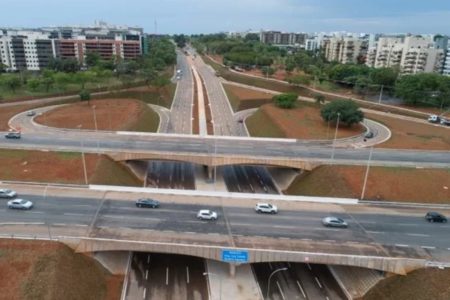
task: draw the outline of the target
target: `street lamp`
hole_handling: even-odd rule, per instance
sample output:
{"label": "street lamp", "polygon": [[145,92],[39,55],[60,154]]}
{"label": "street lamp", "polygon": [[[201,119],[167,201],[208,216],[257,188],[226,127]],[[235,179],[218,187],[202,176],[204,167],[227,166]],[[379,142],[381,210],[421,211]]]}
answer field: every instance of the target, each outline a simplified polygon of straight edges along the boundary
{"label": "street lamp", "polygon": [[[84,148],[83,137],[80,141],[81,147],[82,158],[82,162],[84,174],[85,184],[88,185],[88,181],[86,165],[84,150]],[[82,125],[81,124],[76,127],[79,129],[81,129]]]}
{"label": "street lamp", "polygon": [[203,275],[206,276],[215,276],[219,278],[219,300],[223,299],[222,298],[222,280],[221,276],[218,275],[214,273],[208,272],[204,272]]}
{"label": "street lamp", "polygon": [[267,292],[266,299],[269,299],[270,283],[272,276],[276,273],[281,271],[285,271],[289,268],[286,267],[282,267],[284,268],[280,268],[273,271],[270,275],[268,281],[268,288]]}
{"label": "street lamp", "polygon": [[337,137],[338,129],[340,118],[340,112],[338,112],[337,115],[337,120],[335,132],[333,143],[333,146],[331,159],[333,162],[334,158],[335,146]]}
{"label": "street lamp", "polygon": [[92,106],[93,110],[93,114],[94,120],[95,131],[98,131],[97,123],[96,112],[96,105],[94,105]]}

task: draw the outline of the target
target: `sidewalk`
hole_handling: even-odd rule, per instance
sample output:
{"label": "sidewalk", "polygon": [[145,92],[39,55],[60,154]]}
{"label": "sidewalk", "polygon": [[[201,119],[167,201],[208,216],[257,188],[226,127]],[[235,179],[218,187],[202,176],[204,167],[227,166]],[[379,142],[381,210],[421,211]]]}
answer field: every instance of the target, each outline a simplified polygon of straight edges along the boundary
{"label": "sidewalk", "polygon": [[229,264],[210,260],[206,260],[206,267],[208,274],[208,280],[210,296],[211,300],[223,299],[225,300],[229,299],[244,300],[262,300],[263,298],[260,290],[252,271],[251,266],[247,264],[236,266],[236,270],[235,277],[231,277],[229,271]]}

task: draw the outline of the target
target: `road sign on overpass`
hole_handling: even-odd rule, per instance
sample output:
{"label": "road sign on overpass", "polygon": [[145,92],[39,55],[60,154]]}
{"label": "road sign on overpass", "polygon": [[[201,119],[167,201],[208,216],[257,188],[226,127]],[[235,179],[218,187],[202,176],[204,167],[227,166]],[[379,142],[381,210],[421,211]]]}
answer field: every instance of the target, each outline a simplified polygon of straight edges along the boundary
{"label": "road sign on overpass", "polygon": [[226,262],[237,263],[247,263],[248,261],[248,251],[246,250],[236,250],[222,249],[222,261]]}

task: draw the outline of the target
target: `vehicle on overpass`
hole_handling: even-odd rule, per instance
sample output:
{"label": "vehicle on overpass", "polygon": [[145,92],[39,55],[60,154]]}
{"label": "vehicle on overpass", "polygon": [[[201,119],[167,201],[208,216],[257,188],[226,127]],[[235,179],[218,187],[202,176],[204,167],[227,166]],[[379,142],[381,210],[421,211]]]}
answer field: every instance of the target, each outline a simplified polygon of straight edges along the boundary
{"label": "vehicle on overpass", "polygon": [[255,207],[255,211],[258,213],[265,213],[276,214],[278,211],[277,207],[274,205],[273,205],[266,203],[257,203]]}
{"label": "vehicle on overpass", "polygon": [[428,118],[428,122],[433,123],[439,123],[440,121],[440,117],[437,115],[430,115]]}
{"label": "vehicle on overpass", "polygon": [[8,132],[5,136],[5,138],[10,139],[20,139],[21,137],[21,133],[16,131],[10,131],[12,132]]}
{"label": "vehicle on overpass", "polygon": [[36,115],[36,112],[32,110],[31,110],[29,111],[28,111],[26,115],[31,117]]}
{"label": "vehicle on overpass", "polygon": [[7,205],[9,209],[17,209],[28,210],[32,209],[33,205],[33,204],[31,201],[23,199],[16,199],[8,201]]}
{"label": "vehicle on overpass", "polygon": [[157,208],[160,206],[160,202],[156,200],[148,198],[141,198],[143,199],[138,199],[136,202],[136,206],[140,208]]}
{"label": "vehicle on overpass", "polygon": [[446,223],[447,222],[447,218],[443,215],[437,212],[429,212],[425,215],[425,219],[429,222],[433,223],[434,222]]}
{"label": "vehicle on overpass", "polygon": [[197,214],[197,218],[201,220],[217,220],[217,213],[213,211],[209,210],[200,210]]}
{"label": "vehicle on overpass", "polygon": [[348,226],[348,225],[342,218],[334,217],[326,217],[322,220],[322,224],[326,227],[347,228]]}
{"label": "vehicle on overpass", "polygon": [[0,189],[0,198],[13,198],[17,196],[17,193],[15,191],[8,189]]}

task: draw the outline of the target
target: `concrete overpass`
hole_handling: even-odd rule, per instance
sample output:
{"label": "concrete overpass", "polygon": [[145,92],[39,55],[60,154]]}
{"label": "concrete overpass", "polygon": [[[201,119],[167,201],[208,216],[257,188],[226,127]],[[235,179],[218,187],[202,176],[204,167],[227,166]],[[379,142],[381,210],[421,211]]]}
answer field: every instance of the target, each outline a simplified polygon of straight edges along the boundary
{"label": "concrete overpass", "polygon": [[[119,188],[92,186],[88,188],[62,186],[4,184],[0,186],[16,189],[20,196],[31,200],[36,204],[31,213],[0,210],[0,237],[38,239],[46,238],[62,242],[83,253],[110,253],[130,251],[169,253],[195,256],[224,262],[224,251],[244,253],[245,259],[238,262],[245,263],[286,261],[363,267],[398,274],[406,274],[413,270],[430,266],[439,267],[450,267],[450,244],[447,224],[431,224],[424,221],[423,216],[429,207],[394,207],[390,206],[375,208],[368,204],[322,203],[300,202],[294,198],[281,199],[279,194],[271,200],[266,197],[264,201],[275,202],[280,211],[278,215],[261,215],[255,213],[253,207],[261,199],[254,199],[255,195],[235,195],[231,197],[226,193],[215,193],[208,196],[208,192],[187,191],[170,194],[160,193],[157,189]],[[342,217],[349,222],[349,229],[334,229],[321,226],[321,218],[331,215]],[[153,210],[135,208],[134,201],[140,197],[151,197],[161,201],[161,208]],[[216,210],[220,218],[214,222],[199,221],[195,217],[197,210],[206,208]],[[450,215],[450,207],[443,207],[439,210]]]}

